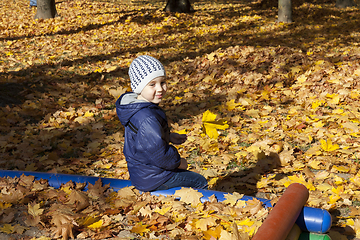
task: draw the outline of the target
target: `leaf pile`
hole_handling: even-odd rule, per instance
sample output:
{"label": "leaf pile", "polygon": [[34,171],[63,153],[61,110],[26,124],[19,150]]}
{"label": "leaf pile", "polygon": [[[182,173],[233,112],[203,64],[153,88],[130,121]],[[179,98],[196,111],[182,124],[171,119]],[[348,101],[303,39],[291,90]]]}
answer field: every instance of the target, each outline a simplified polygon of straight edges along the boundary
{"label": "leaf pile", "polygon": [[82,239],[104,239],[116,236],[123,237],[186,239],[188,237],[210,239],[249,239],[249,235],[253,234],[267,215],[269,209],[264,209],[261,202],[255,199],[247,202],[240,200],[243,196],[237,193],[225,195],[226,200],[218,203],[214,195],[209,201],[204,203],[199,202],[202,194],[190,188],[183,188],[175,192],[175,196],[152,196],[148,193],[140,193],[132,187],[127,187],[115,192],[107,186],[102,186],[100,178],[94,185],[89,184],[87,191],[82,191],[86,184],[69,182],[62,185],[60,189],[49,187],[47,180],[34,180],[34,176],[27,176],[23,175],[19,178],[1,178],[1,191],[0,198],[2,203],[0,214],[2,226],[0,231],[10,234],[22,234],[32,226],[38,226],[42,231],[42,240],[58,238],[67,239],[71,238]]}
{"label": "leaf pile", "polygon": [[[212,189],[270,198],[280,197],[287,186],[294,182],[303,183],[310,191],[309,206],[328,209],[334,217],[333,226],[329,234],[334,240],[360,237],[359,219],[360,213],[359,131],[360,125],[359,98],[360,59],[359,10],[355,8],[339,9],[325,1],[308,2],[298,1],[294,4],[292,24],[276,23],[276,1],[227,1],[197,2],[193,4],[196,12],[192,14],[171,14],[163,12],[164,2],[105,2],[85,0],[59,1],[56,5],[60,18],[34,21],[35,8],[30,9],[26,0],[0,2],[0,4],[0,96],[0,168],[8,169],[58,172],[129,179],[125,159],[122,153],[123,129],[115,114],[114,102],[120,94],[130,90],[127,72],[130,63],[137,55],[148,54],[161,60],[165,65],[170,89],[162,104],[167,114],[173,130],[188,134],[188,141],[177,148],[182,156],[188,159],[190,169],[206,176]],[[84,227],[76,220],[62,215],[54,220],[46,214],[50,209],[35,196],[24,205],[30,212],[28,223],[56,227],[55,236],[68,235]],[[68,199],[73,189],[66,192],[60,202],[69,201],[75,214],[92,208],[92,203],[80,202]],[[148,234],[159,234],[170,221],[151,227],[137,224],[139,234],[142,228]],[[90,231],[103,233],[101,226],[108,220],[100,218],[85,227]],[[199,232],[180,224],[177,231]],[[14,198],[26,194],[17,189],[12,189]],[[7,196],[2,201],[3,207],[12,202]],[[223,227],[228,233],[235,234],[236,230]],[[243,232],[237,221],[240,232],[251,236],[252,232]],[[209,230],[221,233],[209,224]],[[117,229],[111,223],[107,230]],[[14,226],[3,225],[5,231]]]}

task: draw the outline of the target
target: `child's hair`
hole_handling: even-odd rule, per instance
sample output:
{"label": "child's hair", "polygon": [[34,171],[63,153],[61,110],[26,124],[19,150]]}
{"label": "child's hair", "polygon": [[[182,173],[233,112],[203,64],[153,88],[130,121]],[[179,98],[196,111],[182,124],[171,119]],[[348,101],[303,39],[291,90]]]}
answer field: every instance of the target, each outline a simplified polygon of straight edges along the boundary
{"label": "child's hair", "polygon": [[153,57],[145,55],[142,55],[133,60],[130,66],[129,71],[129,75],[131,83],[131,87],[134,93],[140,94],[144,87],[151,81],[155,78],[158,77],[162,76],[166,76],[165,70],[164,67],[160,61]]}

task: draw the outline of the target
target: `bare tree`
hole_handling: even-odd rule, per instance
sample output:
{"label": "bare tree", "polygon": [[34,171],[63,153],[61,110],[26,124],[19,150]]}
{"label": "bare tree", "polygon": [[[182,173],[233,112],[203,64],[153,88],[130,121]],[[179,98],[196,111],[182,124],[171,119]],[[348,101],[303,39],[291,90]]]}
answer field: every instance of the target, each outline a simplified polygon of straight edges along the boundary
{"label": "bare tree", "polygon": [[292,21],[292,4],[291,0],[278,0],[278,20],[276,21],[280,22],[291,23]]}
{"label": "bare tree", "polygon": [[354,0],[337,0],[336,3],[336,7],[341,8],[351,7],[355,5]]}
{"label": "bare tree", "polygon": [[167,0],[167,3],[165,7],[164,11],[173,12],[185,13],[189,13],[194,11],[189,0]]}
{"label": "bare tree", "polygon": [[58,16],[56,9],[55,2],[55,0],[37,0],[37,10],[36,14],[34,18],[37,19],[41,18],[42,19],[54,18],[54,17]]}

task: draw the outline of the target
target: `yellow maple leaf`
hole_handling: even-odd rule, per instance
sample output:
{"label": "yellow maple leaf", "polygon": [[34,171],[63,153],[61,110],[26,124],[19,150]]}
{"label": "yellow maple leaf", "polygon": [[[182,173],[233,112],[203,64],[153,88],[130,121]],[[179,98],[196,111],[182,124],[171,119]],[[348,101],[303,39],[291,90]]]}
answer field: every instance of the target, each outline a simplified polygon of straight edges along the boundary
{"label": "yellow maple leaf", "polygon": [[299,176],[294,175],[292,176],[288,176],[288,179],[292,180],[289,182],[284,183],[285,187],[287,187],[292,183],[300,183],[307,187],[308,190],[315,190],[315,188],[311,182],[308,182],[305,180],[303,175],[299,175]]}
{"label": "yellow maple leaf", "polygon": [[9,203],[0,202],[0,209],[6,209],[12,206],[12,205],[13,204]]}
{"label": "yellow maple leaf", "polygon": [[185,129],[181,129],[183,130],[174,131],[175,133],[182,134],[187,134],[187,130]]}
{"label": "yellow maple leaf", "polygon": [[346,222],[347,225],[353,226],[355,224],[354,219],[347,219]]}
{"label": "yellow maple leaf", "polygon": [[219,179],[219,177],[216,177],[212,178],[209,182],[208,180],[208,185],[211,186],[215,185],[216,183]]}
{"label": "yellow maple leaf", "polygon": [[217,141],[213,139],[205,138],[200,141],[200,144],[203,150],[209,153],[213,153],[214,155],[218,153],[219,149],[218,147],[218,143]]}
{"label": "yellow maple leaf", "polygon": [[258,189],[267,187],[268,185],[269,184],[273,182],[275,180],[270,180],[276,176],[276,174],[271,174],[267,177],[263,176],[264,177],[261,177],[260,181],[257,182],[257,187]]}
{"label": "yellow maple leaf", "polygon": [[238,200],[236,204],[236,208],[237,207],[241,208],[246,206],[247,201],[243,200]]}
{"label": "yellow maple leaf", "polygon": [[229,205],[234,206],[237,202],[240,199],[245,195],[241,194],[240,194],[236,192],[232,193],[234,194],[226,194],[224,195],[226,199],[226,200],[223,201],[223,203],[227,204],[231,204]]}
{"label": "yellow maple leaf", "polygon": [[134,233],[136,233],[142,235],[145,233],[150,231],[151,230],[147,228],[147,225],[143,225],[142,223],[137,223],[130,231]]}
{"label": "yellow maple leaf", "polygon": [[331,112],[334,114],[339,114],[343,115],[344,111],[343,109],[335,109]]}
{"label": "yellow maple leaf", "polygon": [[309,163],[308,163],[311,168],[316,169],[318,170],[322,168],[320,165],[321,163],[322,165],[322,162],[318,160],[311,160],[313,161],[309,161]]}
{"label": "yellow maple leaf", "polygon": [[338,94],[327,94],[326,97],[331,99],[327,101],[329,102],[327,103],[334,104],[338,104],[340,102],[340,98]]}
{"label": "yellow maple leaf", "polygon": [[174,196],[176,196],[180,197],[183,202],[190,204],[194,206],[199,205],[197,204],[201,203],[200,198],[203,197],[203,194],[191,188],[181,188],[180,190],[176,190]]}
{"label": "yellow maple leaf", "polygon": [[318,107],[323,105],[325,102],[324,100],[319,101],[317,100],[313,102],[312,103],[312,109],[314,109],[318,108]]}
{"label": "yellow maple leaf", "polygon": [[307,80],[307,76],[304,75],[304,74],[300,76],[297,78],[297,80],[300,84],[301,83],[305,82]]}
{"label": "yellow maple leaf", "polygon": [[335,175],[333,179],[335,182],[335,184],[339,185],[342,184],[347,181],[348,180],[346,180],[343,178],[339,176]]}
{"label": "yellow maple leaf", "polygon": [[246,148],[246,151],[250,153],[253,153],[255,155],[260,152],[260,147],[261,146],[257,145],[254,144]]}
{"label": "yellow maple leaf", "polygon": [[344,192],[344,187],[342,186],[337,187],[339,188],[332,187],[331,191],[336,194],[339,195]]}
{"label": "yellow maple leaf", "polygon": [[208,54],[207,57],[209,61],[213,61],[215,59],[216,53],[212,52],[213,53]]}
{"label": "yellow maple leaf", "polygon": [[214,226],[218,225],[217,224],[214,218],[212,217],[206,217],[208,218],[203,218],[198,220],[195,224],[195,227],[201,229],[202,231],[206,231],[208,229],[208,225],[209,227]]}
{"label": "yellow maple leaf", "polygon": [[330,184],[326,183],[323,183],[318,185],[317,184],[316,189],[324,192],[325,192],[332,189],[332,186]]}
{"label": "yellow maple leaf", "polygon": [[87,111],[86,113],[85,111],[84,117],[93,117],[94,115],[95,114],[89,111]]}
{"label": "yellow maple leaf", "polygon": [[88,226],[98,221],[99,219],[99,217],[95,215],[89,215],[84,218],[79,220],[79,225],[86,226]]}
{"label": "yellow maple leaf", "polygon": [[40,204],[37,204],[31,205],[29,202],[28,207],[28,213],[34,217],[39,216],[43,213],[44,209],[40,209]]}
{"label": "yellow maple leaf", "polygon": [[205,239],[207,240],[214,239],[218,239],[220,236],[221,232],[223,229],[221,225],[219,225],[214,229],[210,229],[206,231],[203,232],[204,236]]}
{"label": "yellow maple leaf", "polygon": [[350,178],[350,181],[359,187],[360,187],[360,175],[358,172],[356,175]]}
{"label": "yellow maple leaf", "polygon": [[296,67],[291,67],[291,72],[293,75],[298,73],[303,69],[299,66],[294,66]]}
{"label": "yellow maple leaf", "polygon": [[339,145],[335,144],[332,144],[332,143],[331,139],[327,139],[326,141],[322,139],[320,140],[321,146],[321,148],[325,151],[334,151],[338,149],[339,149]]}
{"label": "yellow maple leaf", "polygon": [[215,121],[217,115],[208,110],[204,113],[203,114],[202,121],[204,130],[207,135],[211,138],[216,139],[219,135],[217,131],[217,129],[226,130],[229,126],[225,120],[219,120]]}
{"label": "yellow maple leaf", "polygon": [[332,171],[335,170],[339,172],[341,172],[346,173],[350,171],[350,168],[346,166],[335,166],[335,164],[332,168]]}
{"label": "yellow maple leaf", "polygon": [[158,207],[153,210],[155,211],[153,212],[157,212],[162,215],[163,215],[169,211],[172,207],[173,206],[169,206],[167,207],[160,208]]}
{"label": "yellow maple leaf", "polygon": [[229,232],[225,230],[221,230],[221,232],[219,240],[236,240],[238,239],[236,235]]}
{"label": "yellow maple leaf", "polygon": [[315,62],[315,65],[322,65],[324,62],[324,60],[319,60]]}
{"label": "yellow maple leaf", "polygon": [[238,103],[235,103],[235,100],[233,99],[229,100],[231,101],[226,102],[227,110],[231,111],[232,110],[236,108],[239,108],[237,107],[242,104]]}
{"label": "yellow maple leaf", "polygon": [[335,194],[336,195],[330,195],[329,198],[330,199],[328,203],[329,204],[334,204],[335,203],[340,199],[342,198],[340,196]]}
{"label": "yellow maple leaf", "polygon": [[97,229],[101,228],[103,225],[103,220],[102,219],[88,226],[88,228]]}
{"label": "yellow maple leaf", "polygon": [[1,228],[0,226],[0,231],[5,233],[10,234],[14,232],[14,227],[10,224],[4,224]]}
{"label": "yellow maple leaf", "polygon": [[316,128],[322,128],[325,124],[321,121],[317,121],[319,122],[314,122],[312,125]]}
{"label": "yellow maple leaf", "polygon": [[252,221],[248,218],[247,218],[243,220],[242,220],[239,222],[237,222],[238,225],[245,226],[252,226],[254,223],[254,221]]}
{"label": "yellow maple leaf", "polygon": [[71,190],[70,186],[67,186],[65,187],[61,187],[61,190],[65,192],[65,193],[69,195],[70,193],[71,195],[72,189]]}

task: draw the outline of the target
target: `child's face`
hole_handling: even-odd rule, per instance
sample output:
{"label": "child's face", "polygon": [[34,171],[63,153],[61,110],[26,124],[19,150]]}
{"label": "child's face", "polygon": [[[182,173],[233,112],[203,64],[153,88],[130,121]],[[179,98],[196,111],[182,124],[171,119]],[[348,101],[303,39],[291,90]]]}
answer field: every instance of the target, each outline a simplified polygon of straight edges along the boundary
{"label": "child's face", "polygon": [[138,97],[138,99],[145,100],[156,104],[160,103],[162,99],[166,93],[167,90],[166,79],[163,75],[154,79],[147,84]]}

